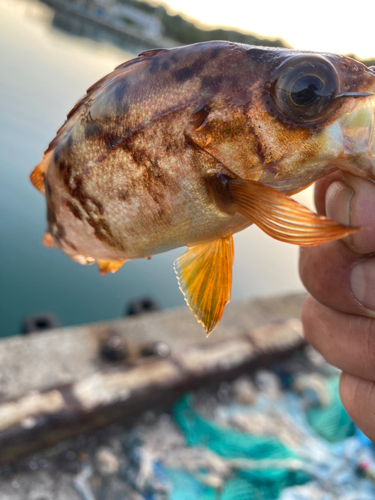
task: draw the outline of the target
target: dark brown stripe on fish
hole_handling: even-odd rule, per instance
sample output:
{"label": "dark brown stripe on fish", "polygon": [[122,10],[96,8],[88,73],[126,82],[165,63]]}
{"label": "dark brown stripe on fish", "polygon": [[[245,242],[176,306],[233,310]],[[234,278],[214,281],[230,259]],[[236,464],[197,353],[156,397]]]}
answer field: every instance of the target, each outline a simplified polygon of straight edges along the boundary
{"label": "dark brown stripe on fish", "polygon": [[56,165],[60,173],[61,178],[64,184],[68,187],[69,187],[71,178],[72,176],[72,167],[70,163],[62,158],[60,159],[59,159]]}
{"label": "dark brown stripe on fish", "polygon": [[90,198],[91,202],[95,205],[97,209],[99,214],[102,215],[104,214],[104,208],[102,203],[98,200],[91,196]]}
{"label": "dark brown stripe on fish", "polygon": [[210,58],[211,60],[214,59],[219,56],[223,49],[227,48],[227,46],[225,45],[217,45],[211,52]]}
{"label": "dark brown stripe on fish", "polygon": [[108,126],[104,127],[101,123],[95,122],[88,122],[85,126],[84,133],[86,141],[87,140],[95,142],[104,142],[107,150],[109,150],[118,145],[122,140],[123,136],[119,134],[116,130]]}
{"label": "dark brown stripe on fish", "polygon": [[152,74],[156,74],[160,67],[160,60],[158,58],[154,57],[151,64],[149,68],[149,72]]}
{"label": "dark brown stripe on fish", "polygon": [[102,242],[107,244],[111,247],[122,251],[126,251],[124,245],[119,242],[114,236],[111,231],[109,224],[102,218],[96,219],[92,217],[88,217],[87,220],[88,224],[94,229],[94,233],[98,240],[102,241]]}
{"label": "dark brown stripe on fish", "polygon": [[[70,194],[79,204],[86,217],[81,214],[82,220],[86,220],[89,225],[94,229],[95,236],[101,241],[108,244],[111,247],[124,251],[125,249],[123,245],[118,241],[112,233],[110,226],[103,217],[105,211],[102,203],[91,195],[85,192],[84,187],[84,180],[82,175],[77,175],[74,180],[74,185],[70,187]],[[67,205],[70,210],[74,210],[74,216],[76,212],[79,208],[70,201]]]}
{"label": "dark brown stripe on fish", "polygon": [[195,76],[198,76],[203,69],[206,63],[206,60],[202,57],[195,61],[190,65],[175,71],[173,74],[178,83],[183,83],[191,78]]}
{"label": "dark brown stripe on fish", "polygon": [[165,170],[160,167],[159,162],[155,159],[150,158],[149,153],[149,148],[140,146],[141,142],[135,137],[129,137],[126,141],[124,140],[121,145],[123,149],[131,154],[133,160],[142,170],[145,186],[148,190],[153,198],[156,190],[160,189],[160,185],[165,186],[167,185],[167,176]]}
{"label": "dark brown stripe on fish", "polygon": [[59,240],[63,240],[66,235],[66,233],[65,229],[61,224],[56,222],[55,227],[56,225],[56,231],[55,229],[54,236]]}
{"label": "dark brown stripe on fish", "polygon": [[[91,195],[85,192],[84,185],[84,179],[82,175],[77,175],[74,180],[74,185],[70,187],[70,192],[71,196],[77,200],[80,204],[82,208],[86,213],[90,217],[92,213],[103,215],[104,213],[104,208],[101,202]],[[92,209],[94,205],[95,209]]]}
{"label": "dark brown stripe on fish", "polygon": [[206,88],[215,88],[219,86],[222,82],[223,80],[223,76],[219,75],[217,76],[203,76],[201,80],[201,88],[202,90]]}
{"label": "dark brown stripe on fish", "polygon": [[66,231],[62,224],[56,223],[55,226],[54,237],[57,241],[62,242],[74,250],[77,251],[77,247],[66,237]]}
{"label": "dark brown stripe on fish", "polygon": [[99,138],[103,135],[103,127],[101,123],[97,122],[88,122],[85,127],[84,131],[85,139],[90,140],[95,140]]}
{"label": "dark brown stripe on fish", "polygon": [[83,216],[80,211],[78,207],[69,200],[66,200],[66,205],[71,212],[74,216],[75,217],[80,220],[83,220]]}
{"label": "dark brown stripe on fish", "polygon": [[54,152],[53,157],[54,162],[60,174],[60,178],[61,178],[65,186],[69,187],[72,177],[72,171],[73,173],[72,164],[72,151],[73,139],[69,134],[69,137],[56,145]]}
{"label": "dark brown stripe on fish", "polygon": [[116,193],[119,200],[125,202],[129,201],[129,200],[131,196],[129,190],[125,189],[118,189]]}
{"label": "dark brown stripe on fish", "polygon": [[170,67],[170,63],[169,61],[165,61],[164,63],[163,61],[162,68],[163,70],[168,71]]}
{"label": "dark brown stripe on fish", "polygon": [[117,82],[114,88],[114,97],[117,103],[121,101],[123,101],[124,98],[126,93],[130,86],[129,81],[124,78],[121,81]]}

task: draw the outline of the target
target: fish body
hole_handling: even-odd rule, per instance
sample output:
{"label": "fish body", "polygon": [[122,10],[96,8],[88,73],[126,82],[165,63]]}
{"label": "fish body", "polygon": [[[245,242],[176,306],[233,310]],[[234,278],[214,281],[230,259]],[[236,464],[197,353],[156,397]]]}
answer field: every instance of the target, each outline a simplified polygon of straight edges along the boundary
{"label": "fish body", "polygon": [[232,234],[254,223],[277,239],[303,245],[312,245],[344,236],[354,230],[317,216],[286,196],[303,188],[339,167],[365,177],[375,178],[374,98],[375,72],[352,59],[335,55],[256,47],[226,42],[209,42],[174,49],[148,51],[125,63],[93,85],[75,106],[31,175],[32,184],[46,194],[48,227],[45,243],[49,246],[57,246],[81,264],[97,262],[102,272],[116,271],[126,260],[146,257],[181,246],[188,246],[188,250],[176,263],[179,284],[191,309],[209,333],[215,327],[230,296],[233,255]]}

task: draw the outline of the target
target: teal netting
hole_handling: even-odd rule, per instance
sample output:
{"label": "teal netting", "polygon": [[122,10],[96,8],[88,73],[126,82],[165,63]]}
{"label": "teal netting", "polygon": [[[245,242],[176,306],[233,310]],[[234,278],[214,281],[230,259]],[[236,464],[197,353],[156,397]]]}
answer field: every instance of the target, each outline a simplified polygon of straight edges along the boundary
{"label": "teal netting", "polygon": [[[284,446],[278,439],[268,436],[264,436],[245,434],[229,428],[222,427],[201,417],[195,410],[190,396],[186,396],[175,405],[174,412],[174,418],[184,433],[187,443],[192,446],[205,446],[219,455],[228,458],[244,458],[253,460],[272,459],[282,460],[296,458],[295,454]],[[302,484],[310,479],[304,471],[300,471],[281,467],[276,469],[238,470],[235,476],[226,481],[222,491],[218,492],[211,488],[203,487],[194,478],[183,471],[170,469],[168,474],[173,486],[171,500],[190,500],[190,489],[195,489],[195,497],[204,500],[272,500],[278,497],[283,488],[294,485]],[[187,488],[187,482],[195,486]],[[185,487],[180,486],[184,481]]]}
{"label": "teal netting", "polygon": [[335,443],[341,441],[350,436],[354,435],[355,427],[340,401],[339,394],[339,378],[334,378],[327,381],[327,389],[329,393],[330,401],[328,405],[323,407],[311,408],[306,414],[307,420],[310,425],[322,438],[331,443]]}
{"label": "teal netting", "polygon": [[296,458],[295,454],[290,451],[276,438],[269,436],[249,435],[230,428],[225,428],[200,416],[194,409],[191,396],[187,395],[177,402],[174,408],[174,416],[175,420],[183,432],[187,443],[191,446],[204,446],[224,457],[230,457],[254,459],[279,459]]}
{"label": "teal netting", "polygon": [[167,476],[173,486],[169,499],[170,500],[217,500],[217,496],[216,491],[212,488],[202,484],[186,471],[179,469],[166,469]]}
{"label": "teal netting", "polygon": [[[172,485],[170,500],[276,500],[284,488],[305,483],[310,479],[305,471],[288,468],[287,462],[283,468],[282,460],[298,458],[296,454],[275,437],[248,434],[242,433],[234,429],[221,426],[202,417],[194,408],[191,395],[187,395],[174,406],[174,418],[184,434],[187,444],[191,446],[206,447],[219,455],[228,459],[232,458],[254,460],[275,459],[281,461],[278,468],[269,469],[265,468],[239,469],[229,478],[225,482],[221,490],[217,490],[204,484],[188,472],[180,469],[168,469],[166,473]],[[330,398],[330,402],[327,406],[312,408],[306,412],[306,425],[310,425],[313,430],[325,440],[331,443],[339,442],[354,434],[355,427],[342,405],[339,396],[338,390],[339,378],[334,378],[327,381],[327,388]],[[207,472],[202,469],[201,474]]]}

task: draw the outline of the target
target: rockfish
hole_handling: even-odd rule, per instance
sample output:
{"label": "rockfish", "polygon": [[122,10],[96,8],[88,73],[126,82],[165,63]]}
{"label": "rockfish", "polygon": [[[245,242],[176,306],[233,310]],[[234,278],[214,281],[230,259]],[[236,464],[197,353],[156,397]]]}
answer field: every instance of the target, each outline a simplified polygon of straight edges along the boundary
{"label": "rockfish", "polygon": [[289,197],[336,169],[347,170],[356,175],[375,179],[375,67],[368,68],[353,59],[333,54],[270,48],[215,41],[166,50],[149,50],[119,66],[88,89],[87,93],[72,109],[30,177],[34,186],[46,195],[48,228],[44,241],[47,246],[57,246],[80,264],[97,263],[102,273],[115,272],[128,259],[143,258],[181,246],[188,246],[187,251],[174,263],[179,285],[191,310],[208,333],[214,329],[230,299],[233,257],[233,234],[254,223],[271,236],[279,240],[304,246],[314,245],[343,237],[356,230],[315,214]]}

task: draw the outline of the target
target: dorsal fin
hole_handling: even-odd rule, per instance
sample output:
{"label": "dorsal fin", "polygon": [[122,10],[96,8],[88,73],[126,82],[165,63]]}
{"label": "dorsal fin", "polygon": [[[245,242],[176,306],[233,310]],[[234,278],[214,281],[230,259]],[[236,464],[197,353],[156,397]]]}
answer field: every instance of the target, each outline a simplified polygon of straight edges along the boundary
{"label": "dorsal fin", "polygon": [[158,48],[156,49],[152,49],[144,51],[138,54],[138,57],[152,57],[164,52],[167,52],[168,50],[169,49]]}
{"label": "dorsal fin", "polygon": [[[121,69],[127,68],[130,66],[138,64],[141,62],[141,58],[138,57],[133,59],[123,62],[125,63],[122,63],[116,67],[115,67],[114,71]],[[141,55],[140,53],[139,55]],[[89,88],[88,90],[90,90]]]}

